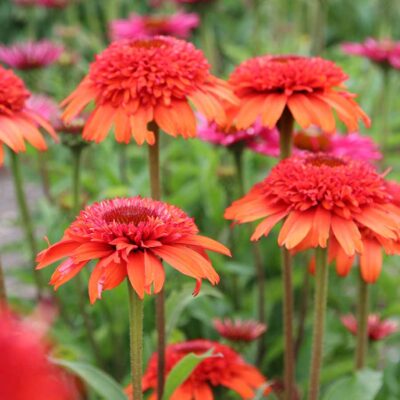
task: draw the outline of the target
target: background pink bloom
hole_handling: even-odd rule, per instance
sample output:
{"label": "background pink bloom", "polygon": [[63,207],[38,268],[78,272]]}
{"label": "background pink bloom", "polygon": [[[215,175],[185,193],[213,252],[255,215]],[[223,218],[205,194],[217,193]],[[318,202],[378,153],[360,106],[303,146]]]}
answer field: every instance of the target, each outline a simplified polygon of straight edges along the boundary
{"label": "background pink bloom", "polygon": [[257,123],[247,129],[240,130],[230,129],[225,130],[217,125],[215,122],[209,123],[207,121],[202,115],[198,114],[198,118],[199,122],[198,127],[198,135],[201,140],[225,147],[229,147],[240,143],[246,147],[256,152],[269,156],[273,156],[275,157],[279,155],[279,135],[277,130],[264,127],[259,123]]}
{"label": "background pink bloom", "polygon": [[15,69],[25,70],[45,67],[57,61],[63,52],[63,47],[55,44],[47,40],[35,42],[30,41],[16,44],[9,47],[5,46],[0,46],[0,62],[1,62]]}
{"label": "background pink bloom", "polygon": [[[368,336],[371,341],[376,341],[381,340],[397,331],[398,329],[398,325],[396,321],[390,320],[385,320],[381,319],[379,315],[375,314],[368,315]],[[352,315],[346,315],[341,318],[341,321],[348,331],[355,335],[357,334],[357,322],[356,318]]]}
{"label": "background pink bloom", "polygon": [[368,38],[362,43],[345,43],[342,45],[342,49],[345,53],[353,55],[362,56],[367,58],[374,62],[395,68],[400,70],[400,42],[393,41],[389,39],[377,40],[372,38]]}
{"label": "background pink bloom", "polygon": [[214,320],[213,324],[220,336],[225,338],[231,341],[246,342],[250,342],[255,340],[261,336],[267,329],[266,325],[255,320],[250,320],[230,319],[226,318],[222,320],[218,319]]}
{"label": "background pink bloom", "polygon": [[199,18],[197,14],[191,13],[178,12],[177,14],[166,16],[141,16],[137,14],[131,14],[129,19],[121,19],[113,21],[110,26],[110,35],[112,40],[131,39],[135,39],[139,37],[150,37],[160,35],[167,35],[185,38],[189,38],[191,31],[199,25]]}
{"label": "background pink bloom", "polygon": [[71,0],[14,0],[14,4],[15,4],[19,6],[38,6],[48,8],[63,8],[69,4]]}

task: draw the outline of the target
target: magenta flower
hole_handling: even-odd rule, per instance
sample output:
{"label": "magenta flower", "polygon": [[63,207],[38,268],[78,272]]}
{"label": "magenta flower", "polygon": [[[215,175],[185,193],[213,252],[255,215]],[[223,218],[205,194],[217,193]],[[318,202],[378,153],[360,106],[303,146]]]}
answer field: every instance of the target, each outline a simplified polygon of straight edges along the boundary
{"label": "magenta flower", "polygon": [[67,6],[71,1],[72,0],[14,0],[14,4],[19,5],[17,6],[31,7],[35,6],[47,8],[63,8]]}
{"label": "magenta flower", "polygon": [[175,14],[167,16],[141,16],[137,14],[131,14],[128,19],[121,19],[113,21],[110,25],[110,35],[112,40],[133,39],[144,37],[151,37],[161,35],[168,35],[187,39],[190,35],[191,31],[199,25],[199,19],[198,14],[179,12]]}
{"label": "magenta flower", "polygon": [[247,129],[237,130],[233,127],[227,128],[218,126],[215,122],[208,123],[206,119],[202,115],[198,114],[198,118],[199,122],[198,127],[198,135],[200,139],[220,146],[229,147],[239,144],[256,152],[269,156],[277,157],[279,154],[279,135],[277,130],[264,127],[259,123],[257,123]]}
{"label": "magenta flower", "polygon": [[30,41],[16,44],[9,47],[5,46],[0,46],[0,62],[1,62],[15,69],[26,70],[46,67],[47,66],[57,61],[63,51],[63,47],[46,40],[35,42]]}
{"label": "magenta flower", "polygon": [[400,69],[400,42],[393,41],[390,39],[377,40],[372,38],[368,38],[362,43],[344,43],[342,46],[342,50],[347,54],[365,57],[378,64],[380,64],[386,67],[391,67],[396,69]]}
{"label": "magenta flower", "polygon": [[[392,334],[398,330],[398,325],[396,321],[390,320],[385,320],[381,319],[379,315],[375,314],[370,314],[368,317],[368,336],[371,341],[378,341],[383,339]],[[348,315],[341,317],[341,321],[347,330],[354,335],[358,334],[357,333],[357,322],[356,318],[352,315]]]}

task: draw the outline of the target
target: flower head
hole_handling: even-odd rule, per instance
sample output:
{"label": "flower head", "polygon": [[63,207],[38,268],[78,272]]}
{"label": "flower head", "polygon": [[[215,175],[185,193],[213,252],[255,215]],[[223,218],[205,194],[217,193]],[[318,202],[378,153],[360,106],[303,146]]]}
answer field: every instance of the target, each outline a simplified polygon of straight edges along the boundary
{"label": "flower head", "polygon": [[182,273],[197,280],[195,295],[200,289],[202,279],[207,279],[213,284],[219,283],[219,277],[212,266],[205,250],[209,250],[228,255],[229,251],[225,246],[209,238],[198,235],[198,229],[193,220],[177,207],[138,196],[131,198],[123,198],[103,201],[86,207],[66,231],[62,240],[43,251],[37,256],[38,270],[63,258],[67,259],[55,270],[50,282],[56,289],[71,279],[92,260],[99,260],[92,273],[89,282],[89,296],[92,303],[101,297],[102,291],[112,289],[118,285],[127,277],[140,298],[144,298],[144,293],[151,294],[152,290],[157,294],[164,286],[165,274],[161,259]]}
{"label": "flower head", "polygon": [[135,39],[147,37],[152,37],[160,35],[169,35],[186,39],[190,36],[191,31],[199,25],[199,19],[198,14],[179,12],[175,14],[167,16],[141,16],[137,14],[131,14],[129,19],[122,19],[113,21],[110,26],[111,36],[112,40]]}
{"label": "flower head", "polygon": [[266,325],[257,321],[253,320],[232,320],[227,318],[223,320],[218,319],[214,320],[214,326],[215,328],[221,336],[231,341],[238,342],[250,342],[255,340],[261,336],[266,331],[267,327]]}
{"label": "flower head", "polygon": [[319,126],[323,131],[333,132],[335,128],[334,110],[350,131],[358,129],[358,119],[362,118],[367,126],[370,122],[368,117],[353,99],[354,95],[348,92],[343,84],[347,77],[341,69],[332,62],[318,57],[284,56],[264,56],[250,59],[237,67],[231,75],[229,81],[241,102],[241,106],[235,120],[236,125],[239,129],[248,127],[260,117],[263,125],[272,128],[276,125],[286,107],[301,127],[305,129],[311,125]]}
{"label": "flower head", "polygon": [[35,42],[33,41],[15,44],[9,47],[5,46],[0,46],[0,62],[1,62],[15,69],[26,70],[42,68],[52,64],[59,59],[63,51],[63,47],[55,44],[47,40]]}
{"label": "flower head", "polygon": [[365,279],[369,282],[376,278],[375,251],[371,252],[370,237],[378,241],[387,252],[394,252],[400,231],[400,208],[394,204],[385,181],[370,164],[360,161],[337,158],[322,154],[302,156],[294,156],[279,163],[264,181],[254,186],[247,195],[232,204],[225,212],[225,217],[240,223],[248,222],[263,218],[252,236],[252,240],[257,240],[263,235],[267,235],[278,222],[286,218],[278,237],[278,244],[294,251],[318,247],[326,248],[329,240],[329,246],[333,253],[351,257],[358,253],[364,255],[366,261],[364,271]]}
{"label": "flower head", "polygon": [[400,69],[400,42],[393,41],[390,39],[377,40],[372,38],[368,38],[362,43],[344,43],[342,46],[342,50],[347,54],[365,57],[374,62],[385,67],[386,68],[391,67],[396,69]]}
{"label": "flower head", "polygon": [[[379,315],[375,314],[370,314],[368,317],[368,326],[367,328],[368,332],[368,336],[371,341],[378,341],[383,339],[398,331],[398,325],[396,321],[390,320],[385,320],[381,319]],[[346,328],[346,329],[354,335],[357,335],[357,322],[356,318],[352,315],[346,315],[341,318],[341,322]]]}
{"label": "flower head", "polygon": [[4,160],[4,155],[3,144],[7,145],[11,150],[17,153],[26,151],[25,140],[39,150],[43,151],[47,149],[46,143],[37,126],[42,127],[52,135],[54,139],[57,139],[56,133],[47,121],[38,114],[32,111],[26,106],[26,102],[30,95],[22,80],[11,71],[0,66],[0,165],[2,165]]}
{"label": "flower head", "polygon": [[199,114],[198,117],[199,122],[198,127],[198,137],[202,140],[221,146],[230,148],[239,145],[250,149],[256,152],[269,156],[279,156],[279,132],[275,129],[270,129],[262,126],[258,121],[248,128],[244,129],[237,129],[231,124],[220,125],[215,122],[208,122],[203,116]]}
{"label": "flower head", "polygon": [[188,100],[209,119],[224,123],[225,114],[222,104],[222,98],[228,101],[236,101],[228,85],[210,74],[209,65],[202,53],[191,44],[171,37],[158,36],[151,39],[143,39],[115,42],[95,59],[88,74],[73,93],[64,101],[65,109],[63,120],[68,121],[81,111],[93,99],[96,106],[85,127],[82,135],[86,139],[101,142],[114,124],[116,141],[129,143],[132,135],[138,144],[148,143],[154,144],[154,133],[148,129],[148,123],[153,121],[164,131],[173,136],[181,135],[186,138],[196,136],[196,118],[189,105]]}
{"label": "flower head", "polygon": [[26,323],[19,321],[12,315],[3,311],[0,315],[0,351],[2,356],[0,366],[0,398],[4,399],[21,400],[31,399],[32,400],[70,400],[79,399],[71,383],[63,372],[48,361],[48,351],[45,345],[41,341],[40,335]]}
{"label": "flower head", "polygon": [[[227,346],[220,343],[202,339],[170,345],[166,347],[166,374],[185,356],[190,353],[203,354],[212,349],[215,356],[203,360],[194,370],[189,377],[171,396],[170,400],[181,400],[185,399],[198,400],[214,400],[213,388],[223,386],[234,391],[243,399],[252,399],[258,387],[266,383],[266,379],[263,376],[255,367],[248,364],[233,350]],[[146,372],[143,378],[143,390],[155,389],[157,384],[157,354],[154,354],[151,358]],[[150,396],[149,400],[156,400],[156,394],[154,393]],[[269,393],[270,389],[267,389],[265,394]]]}

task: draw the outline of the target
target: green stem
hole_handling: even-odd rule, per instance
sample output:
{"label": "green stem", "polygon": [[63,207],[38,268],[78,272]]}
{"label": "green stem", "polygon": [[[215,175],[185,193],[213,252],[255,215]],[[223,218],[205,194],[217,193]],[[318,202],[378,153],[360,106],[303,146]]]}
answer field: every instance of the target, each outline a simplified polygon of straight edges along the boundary
{"label": "green stem", "polygon": [[355,366],[356,370],[363,369],[365,365],[368,347],[368,325],[369,297],[369,288],[368,283],[365,282],[360,273],[359,280],[358,305],[357,308],[357,326],[356,351]]}
{"label": "green stem", "polygon": [[[165,347],[166,343],[165,330],[165,299],[164,290],[161,290],[156,296],[155,303],[156,301],[156,327],[158,335],[157,351],[158,355],[157,374],[157,399],[161,400],[163,396],[165,377]],[[148,146],[150,182],[151,188],[151,197],[155,200],[160,200],[161,196],[160,170],[159,151],[159,127],[154,123],[150,123],[150,129],[154,132],[155,138],[155,144],[151,146]]]}
{"label": "green stem", "polygon": [[0,308],[7,305],[7,296],[6,291],[5,278],[3,269],[1,261],[1,258],[0,261]]}
{"label": "green stem", "polygon": [[[290,400],[294,397],[295,379],[295,363],[294,354],[293,331],[293,298],[292,257],[287,249],[283,246],[282,251],[282,269],[283,291],[283,325],[285,346],[284,359],[284,382],[285,392],[284,396],[285,400]],[[282,160],[290,156],[292,151],[294,118],[287,107],[284,111],[278,122],[278,127],[280,134],[280,159]]]}
{"label": "green stem", "polygon": [[11,150],[10,153],[11,168],[13,177],[16,195],[25,236],[29,246],[31,255],[31,264],[34,279],[37,290],[37,295],[39,299],[42,297],[43,285],[43,280],[40,271],[35,269],[37,250],[37,246],[34,234],[33,224],[28,207],[23,187],[23,183],[18,154]]}
{"label": "green stem", "polygon": [[71,147],[71,151],[73,160],[72,183],[72,212],[75,217],[78,214],[81,208],[80,197],[80,190],[81,182],[80,178],[82,147]]}
{"label": "green stem", "polygon": [[325,0],[314,0],[310,3],[312,8],[311,12],[312,14],[311,44],[311,48],[310,51],[311,55],[320,55],[325,47],[325,21],[326,7]]}
{"label": "green stem", "polygon": [[130,351],[131,373],[133,392],[133,400],[143,400],[142,387],[143,357],[143,301],[141,300],[128,281],[129,302],[130,310],[129,314],[130,326]]}
{"label": "green stem", "polygon": [[297,332],[294,349],[295,359],[297,361],[299,356],[299,352],[304,339],[305,329],[305,323],[307,318],[308,308],[310,289],[310,274],[307,267],[304,270],[304,277],[303,281],[300,301],[298,321]]}
{"label": "green stem", "polygon": [[328,288],[328,278],[329,274],[327,258],[327,248],[316,248],[316,255],[315,289],[314,312],[313,338],[310,376],[309,391],[308,400],[318,400],[319,396],[321,367],[323,350],[324,329]]}

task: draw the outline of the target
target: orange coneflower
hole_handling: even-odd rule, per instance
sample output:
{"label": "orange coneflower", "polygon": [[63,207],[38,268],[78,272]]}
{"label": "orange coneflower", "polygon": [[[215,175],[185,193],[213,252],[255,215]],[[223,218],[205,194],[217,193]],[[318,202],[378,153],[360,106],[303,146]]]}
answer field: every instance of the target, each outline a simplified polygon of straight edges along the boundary
{"label": "orange coneflower", "polygon": [[213,284],[219,283],[219,276],[213,268],[205,250],[210,250],[227,255],[231,252],[223,245],[207,237],[198,235],[198,229],[193,220],[177,207],[161,202],[138,197],[108,200],[88,206],[77,218],[66,231],[62,240],[40,253],[37,258],[39,270],[63,258],[68,258],[55,270],[50,282],[56,289],[71,279],[92,260],[99,260],[92,273],[89,282],[89,293],[91,304],[100,298],[103,290],[108,290],[117,286],[127,277],[139,297],[143,299],[145,293],[158,293],[164,285],[165,272],[160,260],[163,260],[182,273],[196,279],[195,295],[199,292],[202,279],[207,279]]}
{"label": "orange coneflower", "polygon": [[25,140],[39,150],[43,151],[47,149],[46,143],[37,126],[42,127],[52,135],[54,139],[57,139],[56,134],[48,122],[36,113],[33,112],[26,107],[26,101],[30,95],[22,80],[15,75],[12,70],[8,70],[0,66],[0,165],[2,165],[4,160],[4,153],[3,144],[7,145],[10,149],[16,153],[22,152],[26,151]]}
{"label": "orange coneflower", "polygon": [[222,106],[222,101],[235,102],[236,100],[227,83],[211,75],[209,65],[202,52],[189,43],[172,37],[158,36],[153,38],[123,41],[112,43],[92,64],[89,73],[70,96],[63,103],[66,107],[63,117],[66,122],[76,115],[89,103],[94,99],[95,107],[83,131],[84,139],[101,142],[114,124],[115,137],[118,142],[130,143],[132,135],[137,144],[154,143],[154,133],[148,129],[148,123],[154,121],[164,131],[173,136],[181,135],[186,138],[196,136],[196,118],[190,106],[189,101],[209,119],[222,123],[225,119],[225,112]]}
{"label": "orange coneflower", "polygon": [[301,127],[305,129],[311,125],[319,126],[323,131],[333,132],[335,128],[334,110],[350,131],[357,130],[359,117],[369,126],[370,121],[368,117],[354,100],[355,96],[347,91],[343,83],[347,79],[347,75],[336,65],[332,62],[318,57],[289,56],[265,56],[253,58],[239,65],[230,76],[229,82],[233,86],[235,94],[241,99],[241,106],[236,117],[236,125],[239,129],[246,128],[252,124],[260,117],[264,125],[273,128],[277,123],[286,107]]}
{"label": "orange coneflower", "polygon": [[[213,389],[222,386],[236,392],[243,399],[252,399],[255,395],[256,390],[267,382],[264,376],[255,367],[244,362],[240,355],[229,347],[213,341],[202,339],[198,339],[185,342],[169,345],[166,350],[166,373],[168,374],[175,365],[185,356],[190,353],[203,354],[212,349],[215,356],[203,360],[194,370],[186,381],[174,391],[169,400],[214,400]],[[143,377],[143,390],[155,389],[157,385],[157,353],[151,357],[146,373]],[[156,392],[149,396],[149,400],[156,400]],[[272,389],[266,388],[265,394],[269,393]],[[131,393],[130,387],[127,391]]]}
{"label": "orange coneflower", "polygon": [[[368,231],[386,251],[390,250],[399,237],[400,219],[400,208],[394,204],[386,183],[382,176],[378,174],[372,166],[365,162],[317,154],[306,156],[295,156],[280,162],[263,182],[256,184],[246,196],[235,202],[226,210],[225,217],[242,223],[264,218],[252,235],[252,240],[257,240],[263,235],[267,235],[276,224],[286,217],[278,238],[279,245],[284,246],[289,250],[298,250],[317,247],[326,248],[329,240],[331,248],[347,257],[365,253],[366,258],[373,255],[369,240],[362,233]],[[369,267],[373,265],[373,260],[368,260]]]}

